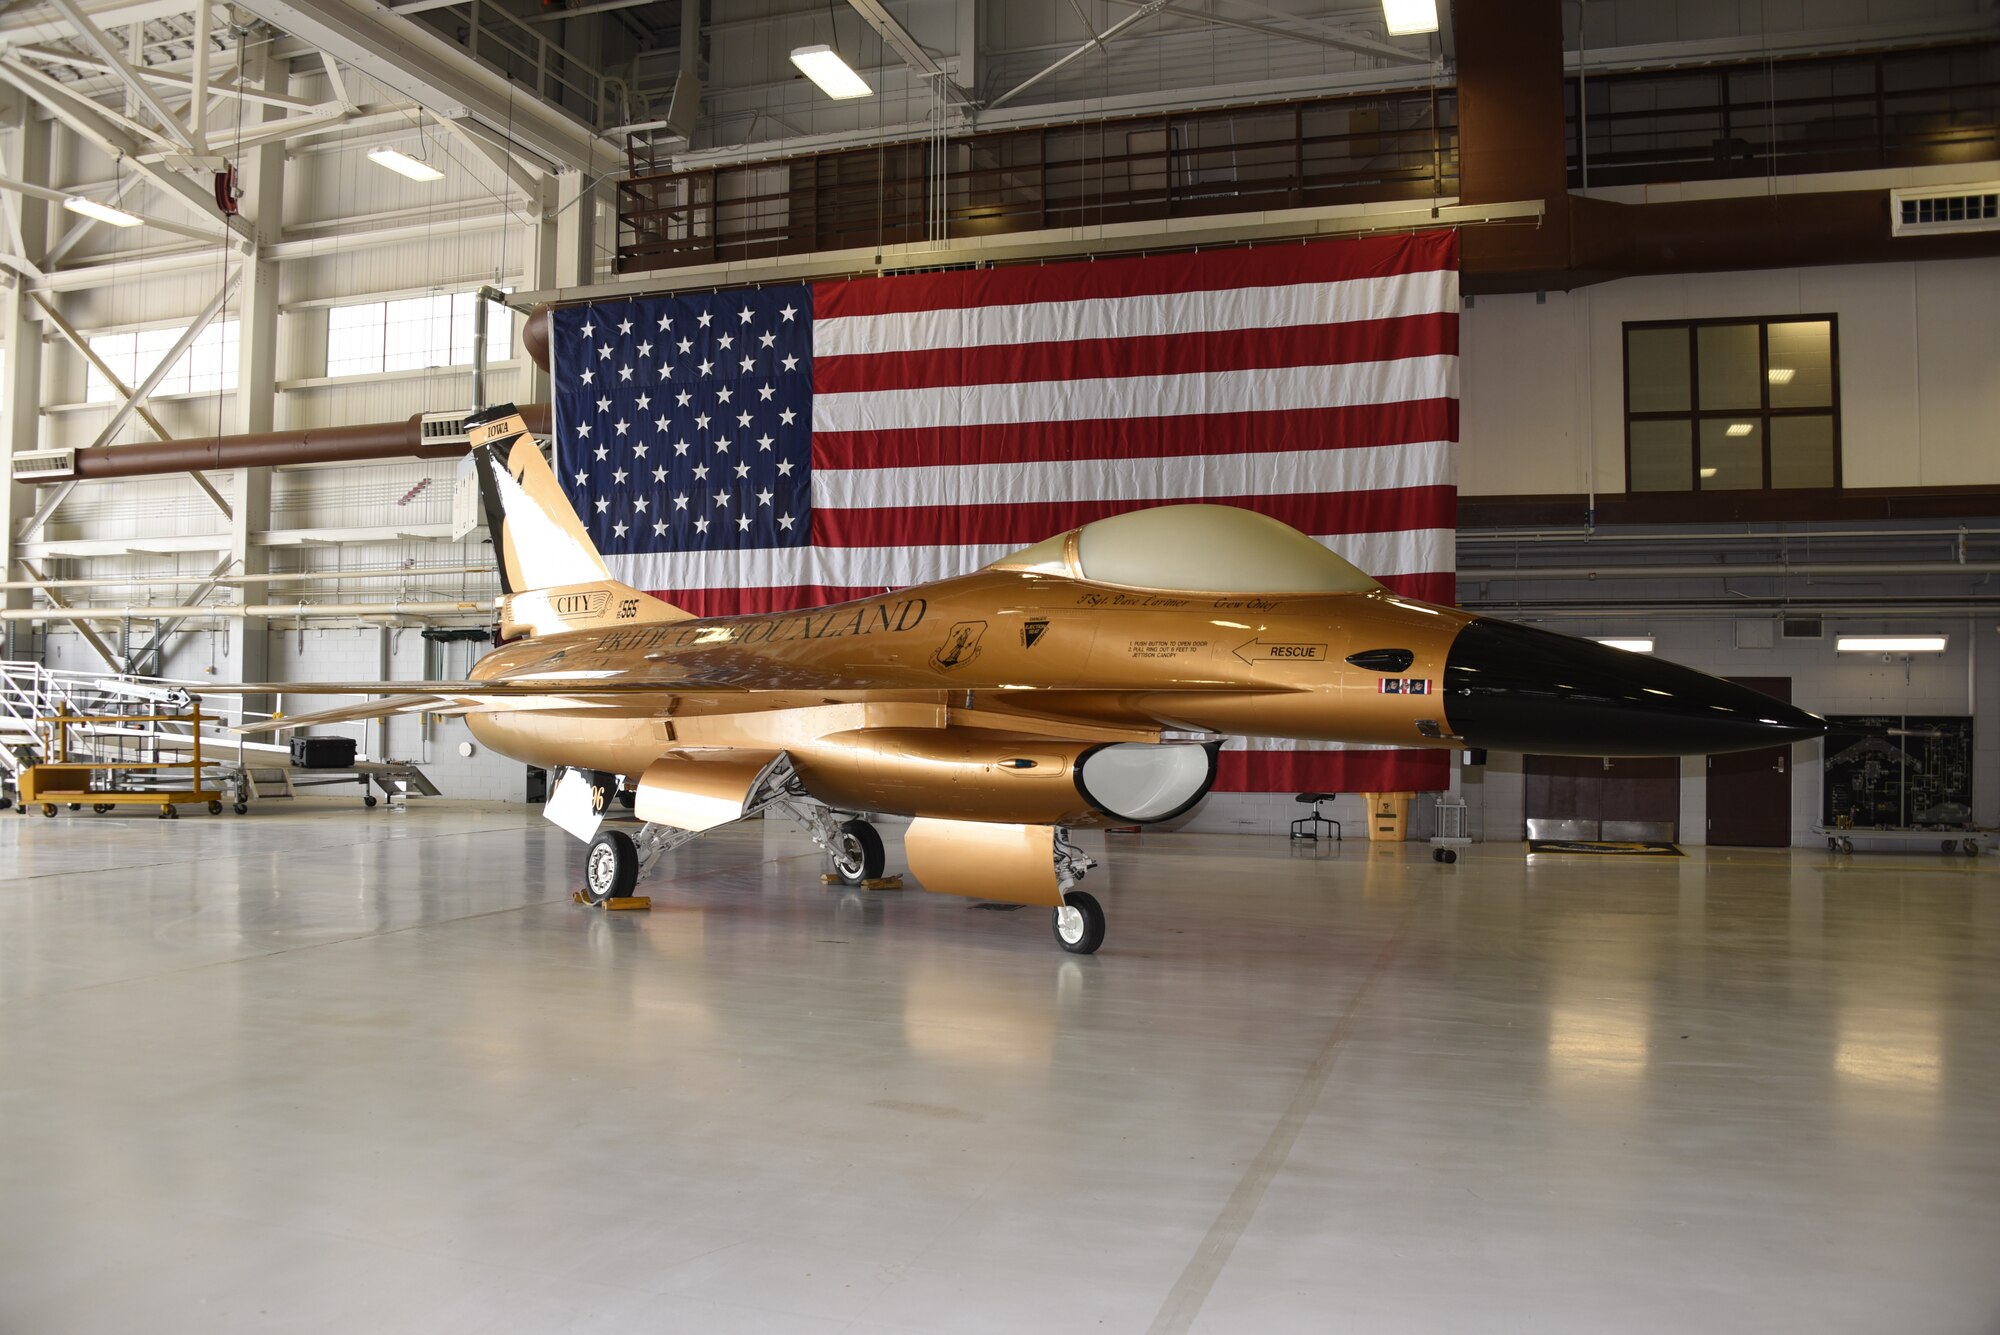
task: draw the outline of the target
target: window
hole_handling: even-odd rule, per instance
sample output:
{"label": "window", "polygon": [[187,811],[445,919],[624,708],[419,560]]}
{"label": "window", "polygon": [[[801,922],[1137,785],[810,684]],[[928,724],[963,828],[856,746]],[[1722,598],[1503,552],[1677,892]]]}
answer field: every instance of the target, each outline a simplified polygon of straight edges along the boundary
{"label": "window", "polygon": [[1835,317],[1829,315],[1659,323],[1629,323],[1625,327],[1627,488],[1630,493],[1825,488],[1839,486],[1838,369]]}
{"label": "window", "polygon": [[[336,377],[471,364],[474,294],[460,293],[333,307],[328,313],[326,375]],[[507,311],[489,311],[487,355],[490,362],[511,357],[512,321]]]}
{"label": "window", "polygon": [[[211,393],[235,389],[237,380],[239,321],[212,321],[168,370],[153,390],[155,396]],[[125,385],[136,390],[186,332],[187,326],[99,335],[88,340],[91,349]],[[121,398],[108,379],[92,365],[87,374],[86,403],[113,403]]]}

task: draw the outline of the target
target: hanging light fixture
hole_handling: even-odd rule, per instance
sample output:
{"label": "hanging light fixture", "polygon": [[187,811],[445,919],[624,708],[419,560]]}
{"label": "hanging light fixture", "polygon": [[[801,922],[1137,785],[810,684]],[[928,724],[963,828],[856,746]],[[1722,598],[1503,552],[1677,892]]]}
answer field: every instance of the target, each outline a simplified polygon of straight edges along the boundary
{"label": "hanging light fixture", "polygon": [[1436,0],[1382,0],[1387,33],[1393,37],[1437,32],[1439,26]]}
{"label": "hanging light fixture", "polygon": [[423,182],[441,180],[444,174],[426,162],[391,147],[377,147],[367,152],[367,157],[375,163],[410,179]]}
{"label": "hanging light fixture", "polygon": [[80,196],[70,196],[63,199],[63,207],[67,210],[109,225],[125,228],[141,225],[142,220],[135,215],[105,204]]}
{"label": "hanging light fixture", "polygon": [[866,81],[828,44],[815,44],[794,49],[790,54],[791,62],[829,97],[839,101],[870,95],[873,91]]}

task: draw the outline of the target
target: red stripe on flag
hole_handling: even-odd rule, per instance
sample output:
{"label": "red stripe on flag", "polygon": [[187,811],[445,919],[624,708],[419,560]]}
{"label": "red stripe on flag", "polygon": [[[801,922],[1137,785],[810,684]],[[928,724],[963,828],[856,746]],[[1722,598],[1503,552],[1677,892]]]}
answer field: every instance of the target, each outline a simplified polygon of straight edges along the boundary
{"label": "red stripe on flag", "polygon": [[864,392],[957,385],[996,384],[1158,375],[1184,375],[1252,369],[1372,362],[1458,353],[1458,315],[1454,311],[1392,318],[1265,329],[1226,330],[1125,338],[1108,338],[820,357],[813,364],[814,393]]}
{"label": "red stripe on flag", "polygon": [[[814,510],[812,535],[821,547],[908,547],[1003,543],[1026,545],[1101,518],[1158,507],[1152,500],[1111,500],[1088,502],[1030,502],[1011,505],[925,506]],[[1457,493],[1448,485],[1352,492],[1293,495],[1201,496],[1201,503],[1233,506],[1264,514],[1309,534],[1367,533],[1454,527]]]}
{"label": "red stripe on flag", "polygon": [[1217,792],[1440,792],[1449,787],[1451,753],[1444,750],[1412,749],[1383,751],[1222,751],[1218,758]]}
{"label": "red stripe on flag", "polygon": [[1167,417],[1023,423],[859,432],[814,432],[813,467],[833,469],[938,466],[1339,449],[1457,439],[1458,400],[1430,399],[1348,407]]}
{"label": "red stripe on flag", "polygon": [[831,281],[813,285],[814,320],[940,309],[1133,296],[1361,279],[1454,268],[1459,260],[1456,232],[1437,232],[1210,251],[1167,257],[1142,257]]}

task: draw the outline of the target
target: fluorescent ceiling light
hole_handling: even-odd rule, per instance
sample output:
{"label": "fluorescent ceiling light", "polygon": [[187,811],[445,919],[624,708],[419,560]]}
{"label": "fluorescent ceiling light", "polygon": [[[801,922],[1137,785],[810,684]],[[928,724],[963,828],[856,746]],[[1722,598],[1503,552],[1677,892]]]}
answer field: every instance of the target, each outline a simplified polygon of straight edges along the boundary
{"label": "fluorescent ceiling light", "polygon": [[426,162],[392,148],[379,147],[369,151],[366,156],[377,164],[413,180],[427,182],[443,179],[443,173]]}
{"label": "fluorescent ceiling light", "polygon": [[1597,638],[1596,643],[1633,653],[1649,654],[1654,652],[1655,640],[1651,637],[1641,637],[1639,638]]}
{"label": "fluorescent ceiling light", "polygon": [[1726,437],[1744,437],[1750,435],[1755,429],[1753,425],[1748,423],[1731,423],[1726,429]]}
{"label": "fluorescent ceiling light", "polygon": [[1795,368],[1773,367],[1768,369],[1767,376],[1769,383],[1776,385],[1785,385],[1791,383],[1796,374]]}
{"label": "fluorescent ceiling light", "polygon": [[63,206],[67,210],[106,224],[119,227],[132,227],[140,225],[142,220],[135,215],[84,197],[72,196],[63,199]]}
{"label": "fluorescent ceiling light", "polygon": [[838,100],[867,96],[873,91],[861,76],[855,71],[828,45],[820,44],[794,49],[790,54],[791,62],[829,97]]}
{"label": "fluorescent ceiling light", "polygon": [[1719,470],[1717,467],[1704,467],[1699,470],[1699,474],[1701,478],[1706,479],[1715,477]]}
{"label": "fluorescent ceiling light", "polygon": [[1383,0],[1384,15],[1388,34],[1392,36],[1414,35],[1438,31],[1439,24],[1435,0]]}
{"label": "fluorescent ceiling light", "polygon": [[1911,636],[1838,636],[1836,642],[1836,652],[1922,653],[1943,652],[1947,645],[1948,637],[1944,635],[1915,635]]}

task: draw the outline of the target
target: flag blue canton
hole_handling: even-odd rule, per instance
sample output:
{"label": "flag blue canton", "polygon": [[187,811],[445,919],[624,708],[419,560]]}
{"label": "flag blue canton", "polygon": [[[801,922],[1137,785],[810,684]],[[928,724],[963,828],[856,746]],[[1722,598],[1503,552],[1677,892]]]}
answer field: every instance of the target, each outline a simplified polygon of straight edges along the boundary
{"label": "flag blue canton", "polygon": [[566,493],[605,556],[647,552],[799,547],[809,542],[812,384],[810,288],[787,286],[744,291],[653,297],[557,309],[551,324],[557,469]]}

